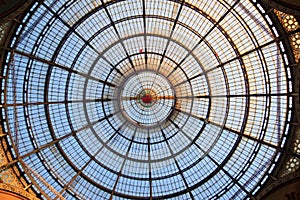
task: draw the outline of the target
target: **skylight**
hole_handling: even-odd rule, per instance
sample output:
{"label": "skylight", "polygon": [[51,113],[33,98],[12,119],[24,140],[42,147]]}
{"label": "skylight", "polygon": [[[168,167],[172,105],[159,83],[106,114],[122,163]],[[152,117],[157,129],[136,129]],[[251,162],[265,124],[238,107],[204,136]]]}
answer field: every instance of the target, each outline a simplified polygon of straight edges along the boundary
{"label": "skylight", "polygon": [[202,199],[241,199],[253,196],[256,188],[265,178],[277,154],[288,122],[289,88],[284,61],[273,28],[265,19],[266,15],[261,5],[248,1],[224,0],[200,1],[193,0],[181,1],[143,0],[117,1],[83,0],[79,1],[49,0],[34,4],[11,45],[12,50],[6,59],[10,61],[6,66],[8,74],[5,84],[5,109],[7,129],[12,135],[10,139],[16,156],[20,157],[23,168],[28,166],[47,181],[53,188],[48,188],[35,174],[27,174],[44,198],[55,199],[59,194],[68,199],[137,199],[147,198]]}

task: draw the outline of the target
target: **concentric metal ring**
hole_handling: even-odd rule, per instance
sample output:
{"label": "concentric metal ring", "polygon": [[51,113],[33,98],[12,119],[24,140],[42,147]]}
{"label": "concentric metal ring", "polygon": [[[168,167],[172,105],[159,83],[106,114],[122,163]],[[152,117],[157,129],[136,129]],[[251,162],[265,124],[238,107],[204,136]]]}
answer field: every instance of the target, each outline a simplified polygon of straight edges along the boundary
{"label": "concentric metal ring", "polygon": [[173,87],[169,81],[162,75],[154,71],[145,70],[141,71],[135,72],[127,77],[125,82],[121,84],[120,94],[118,95],[119,107],[123,114],[126,119],[131,122],[136,126],[149,128],[158,127],[166,122],[167,118],[169,117],[172,112],[174,108],[176,96]]}

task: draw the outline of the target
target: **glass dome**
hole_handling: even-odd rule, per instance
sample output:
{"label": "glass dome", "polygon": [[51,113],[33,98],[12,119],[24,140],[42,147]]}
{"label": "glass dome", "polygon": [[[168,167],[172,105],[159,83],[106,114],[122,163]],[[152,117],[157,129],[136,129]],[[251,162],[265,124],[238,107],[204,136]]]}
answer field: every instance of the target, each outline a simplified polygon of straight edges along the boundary
{"label": "glass dome", "polygon": [[27,13],[17,31],[11,45],[12,50],[7,56],[5,87],[5,104],[6,128],[11,134],[9,141],[13,148],[14,155],[19,161],[19,166],[26,170],[25,176],[45,199],[63,198],[70,199],[236,199],[252,198],[268,177],[280,155],[278,149],[284,145],[284,137],[288,130],[290,100],[288,94],[291,90],[289,79],[290,73],[284,53],[284,47],[272,18],[257,1],[221,0],[204,1],[148,0],[113,1],[95,0],[48,0],[35,3]]}

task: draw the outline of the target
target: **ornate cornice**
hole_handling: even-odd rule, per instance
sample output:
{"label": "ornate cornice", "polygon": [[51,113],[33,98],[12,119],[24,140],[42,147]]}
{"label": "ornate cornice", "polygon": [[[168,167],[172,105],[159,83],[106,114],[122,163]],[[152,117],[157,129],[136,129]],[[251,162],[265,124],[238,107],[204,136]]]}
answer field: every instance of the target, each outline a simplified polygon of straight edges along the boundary
{"label": "ornate cornice", "polygon": [[256,199],[260,199],[264,200],[268,198],[273,192],[283,188],[289,184],[290,183],[294,181],[299,183],[300,174],[300,170],[298,170],[283,177],[273,181],[273,182],[265,187],[264,188],[256,197]]}
{"label": "ornate cornice", "polygon": [[39,198],[38,198],[24,190],[25,189],[14,186],[8,184],[0,183],[0,193],[2,190],[6,191],[10,192],[8,193],[18,194],[18,196],[20,196],[26,199],[33,200],[39,200]]}
{"label": "ornate cornice", "polygon": [[19,5],[18,3],[18,7],[19,6],[17,9],[13,9],[13,12],[11,12],[8,14],[1,18],[0,19],[0,25],[5,24],[14,20],[19,16],[24,13],[24,11],[28,9],[30,5],[34,2],[33,0],[29,0],[27,1],[23,1],[23,3]]}
{"label": "ornate cornice", "polygon": [[299,9],[285,6],[276,2],[272,0],[261,0],[263,3],[269,5],[271,7],[281,11],[285,13],[286,13],[296,16],[297,18],[300,17],[300,14]]}

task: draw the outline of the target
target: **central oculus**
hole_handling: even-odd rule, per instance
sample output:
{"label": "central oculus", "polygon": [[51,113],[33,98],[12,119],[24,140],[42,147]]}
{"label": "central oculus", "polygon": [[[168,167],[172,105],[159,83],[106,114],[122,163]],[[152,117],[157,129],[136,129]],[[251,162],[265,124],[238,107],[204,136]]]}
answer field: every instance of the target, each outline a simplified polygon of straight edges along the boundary
{"label": "central oculus", "polygon": [[148,89],[144,89],[144,91],[143,89],[139,95],[138,95],[137,99],[140,104],[145,107],[150,107],[152,106],[156,103],[157,99],[157,95],[154,90]]}
{"label": "central oculus", "polygon": [[123,115],[130,122],[137,126],[141,127],[145,127],[158,126],[165,122],[171,114],[175,104],[175,92],[173,87],[170,81],[162,74],[158,72],[149,70],[144,70],[142,71],[135,72],[128,76],[125,80],[121,85],[122,86],[118,97],[120,109]]}

